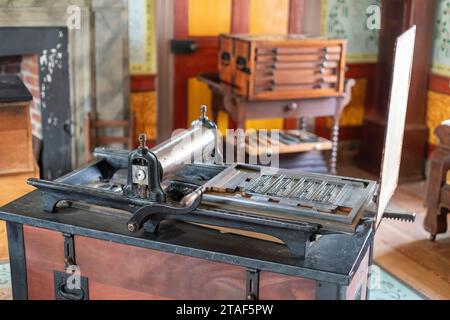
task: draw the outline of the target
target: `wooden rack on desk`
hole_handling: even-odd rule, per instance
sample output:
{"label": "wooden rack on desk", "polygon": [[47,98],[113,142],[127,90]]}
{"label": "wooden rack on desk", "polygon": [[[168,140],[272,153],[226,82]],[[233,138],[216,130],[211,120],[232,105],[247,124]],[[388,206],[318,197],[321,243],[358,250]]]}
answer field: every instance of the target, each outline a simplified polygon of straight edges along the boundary
{"label": "wooden rack on desk", "polygon": [[306,123],[304,120],[307,118],[324,117],[329,116],[333,117],[333,125],[331,129],[332,145],[332,149],[330,161],[330,172],[334,174],[338,173],[336,168],[339,136],[339,124],[342,113],[351,100],[351,90],[355,83],[355,79],[346,79],[344,95],[335,97],[307,98],[301,98],[285,100],[268,100],[250,101],[233,93],[231,86],[220,81],[218,74],[199,74],[198,79],[208,85],[213,94],[212,105],[212,112],[216,119],[219,111],[223,111],[227,113],[236,124],[238,128],[245,128],[245,124],[247,120],[256,119],[267,119],[276,118],[291,119],[293,118],[302,119],[301,129],[305,129]]}

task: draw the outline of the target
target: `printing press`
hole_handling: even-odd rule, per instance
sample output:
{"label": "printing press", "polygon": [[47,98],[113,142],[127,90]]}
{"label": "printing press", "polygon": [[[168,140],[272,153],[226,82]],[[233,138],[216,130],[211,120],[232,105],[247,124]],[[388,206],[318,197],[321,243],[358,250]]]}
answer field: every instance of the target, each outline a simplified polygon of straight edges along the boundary
{"label": "printing press", "polygon": [[[206,107],[201,107],[201,116],[192,126],[154,148],[148,149],[145,134],[139,136],[139,147],[134,151],[122,150],[96,149],[94,160],[85,166],[54,181],[29,178],[28,183],[38,190],[0,209],[0,219],[7,221],[14,296],[20,299],[55,299],[75,300],[108,298],[183,299],[365,299],[372,256],[374,235],[383,218],[413,222],[416,215],[388,209],[388,204],[397,186],[409,86],[408,70],[411,66],[415,32],[414,27],[398,39],[396,61],[405,56],[411,58],[394,70],[392,94],[380,180],[374,181],[238,163],[224,163],[217,125],[206,116]],[[67,287],[66,282],[74,265],[81,268],[82,286],[74,290]],[[60,272],[62,260],[66,272]]]}
{"label": "printing press", "polygon": [[[84,167],[54,182],[30,178],[29,183],[43,192],[44,209],[48,212],[64,211],[58,205],[67,206],[78,201],[125,211],[131,215],[125,227],[134,234],[142,229],[150,233],[158,232],[160,222],[168,219],[266,234],[282,240],[295,258],[304,258],[309,248],[318,236],[340,233],[356,233],[363,223],[376,222],[377,192],[379,188],[376,181],[301,172],[297,171],[235,163],[227,165],[222,163],[216,125],[206,117],[206,107],[202,106],[202,117],[192,124],[192,128],[177,135],[153,149],[147,148],[145,134],[140,136],[140,146],[133,152],[96,149],[96,160]],[[414,222],[414,215],[389,211],[384,213],[382,217]]]}
{"label": "printing press", "polygon": [[[396,50],[396,63],[393,74],[390,110],[379,184],[374,181],[309,173],[236,163],[224,165],[217,126],[206,115],[206,106],[201,106],[201,117],[191,127],[152,149],[147,148],[145,134],[139,137],[140,146],[134,152],[96,149],[96,160],[82,168],[53,182],[30,178],[29,183],[43,192],[44,211],[55,212],[59,203],[70,206],[71,202],[79,201],[126,211],[131,215],[125,227],[133,234],[143,229],[151,234],[157,232],[161,221],[168,219],[267,234],[279,239],[287,246],[294,257],[304,258],[317,237],[340,233],[355,234],[363,224],[371,223],[377,228],[383,217],[414,222],[416,216],[405,213],[393,212],[386,208],[397,186],[405,119],[406,115],[412,57],[415,37],[415,26],[398,38]],[[411,57],[399,63],[400,57]]]}

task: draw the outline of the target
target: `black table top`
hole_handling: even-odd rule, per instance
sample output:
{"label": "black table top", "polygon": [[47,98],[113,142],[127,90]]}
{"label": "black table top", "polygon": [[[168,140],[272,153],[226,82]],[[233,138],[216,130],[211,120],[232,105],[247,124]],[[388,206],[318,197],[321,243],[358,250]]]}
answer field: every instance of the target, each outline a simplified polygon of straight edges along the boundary
{"label": "black table top", "polygon": [[27,102],[32,100],[33,98],[31,94],[25,86],[20,78],[16,75],[0,75],[0,103],[11,102]]}
{"label": "black table top", "polygon": [[33,226],[76,235],[179,254],[261,270],[280,273],[308,278],[320,281],[327,281],[344,285],[348,285],[366,252],[373,233],[371,224],[362,225],[354,235],[341,234],[321,236],[312,246],[306,258],[302,259],[293,258],[284,245],[262,240],[231,234],[223,234],[215,230],[187,223],[171,221],[163,221],[157,234],[150,234],[143,231],[133,234],[127,232],[126,223],[129,218],[129,214],[102,208],[78,208],[73,207],[60,209],[58,213],[44,213],[42,206],[42,198],[40,192],[35,191],[5,206],[0,209],[0,220]]}

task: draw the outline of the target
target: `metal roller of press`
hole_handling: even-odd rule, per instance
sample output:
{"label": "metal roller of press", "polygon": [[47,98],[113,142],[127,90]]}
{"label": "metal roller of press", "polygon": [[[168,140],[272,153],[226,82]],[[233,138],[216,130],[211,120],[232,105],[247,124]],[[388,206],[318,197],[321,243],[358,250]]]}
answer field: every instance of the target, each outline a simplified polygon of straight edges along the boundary
{"label": "metal roller of press", "polygon": [[199,119],[193,122],[191,128],[173,136],[172,138],[155,147],[151,150],[157,158],[161,166],[162,174],[162,180],[168,179],[178,172],[187,164],[207,159],[214,158],[216,164],[221,163],[222,159],[217,143],[217,127],[215,123],[209,120],[206,114],[207,109],[206,106],[201,106],[201,115]]}
{"label": "metal roller of press", "polygon": [[214,159],[214,163],[221,163],[222,157],[217,146],[217,127],[215,123],[209,120],[206,114],[206,106],[201,106],[201,114],[199,119],[193,122],[191,128],[173,136],[172,138],[150,150],[146,147],[146,135],[140,135],[140,146],[130,153],[128,160],[128,175],[127,184],[124,189],[124,195],[128,197],[150,201],[153,204],[144,206],[135,212],[128,223],[128,229],[133,232],[141,229],[144,223],[154,215],[169,212],[173,214],[186,214],[196,209],[201,202],[203,191],[201,187],[187,195],[176,204],[167,202],[167,196],[161,186],[162,181],[173,176],[187,165],[196,162]]}

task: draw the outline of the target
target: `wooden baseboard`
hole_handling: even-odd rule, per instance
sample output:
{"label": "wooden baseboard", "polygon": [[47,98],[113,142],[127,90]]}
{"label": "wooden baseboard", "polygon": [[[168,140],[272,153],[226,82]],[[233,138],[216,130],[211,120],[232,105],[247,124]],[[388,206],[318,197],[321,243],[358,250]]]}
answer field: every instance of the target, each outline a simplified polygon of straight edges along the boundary
{"label": "wooden baseboard", "polygon": [[131,78],[131,92],[144,92],[155,91],[156,89],[156,75],[132,75]]}
{"label": "wooden baseboard", "polygon": [[430,90],[441,93],[450,95],[450,77],[448,77],[431,73],[429,76],[429,90]]}

